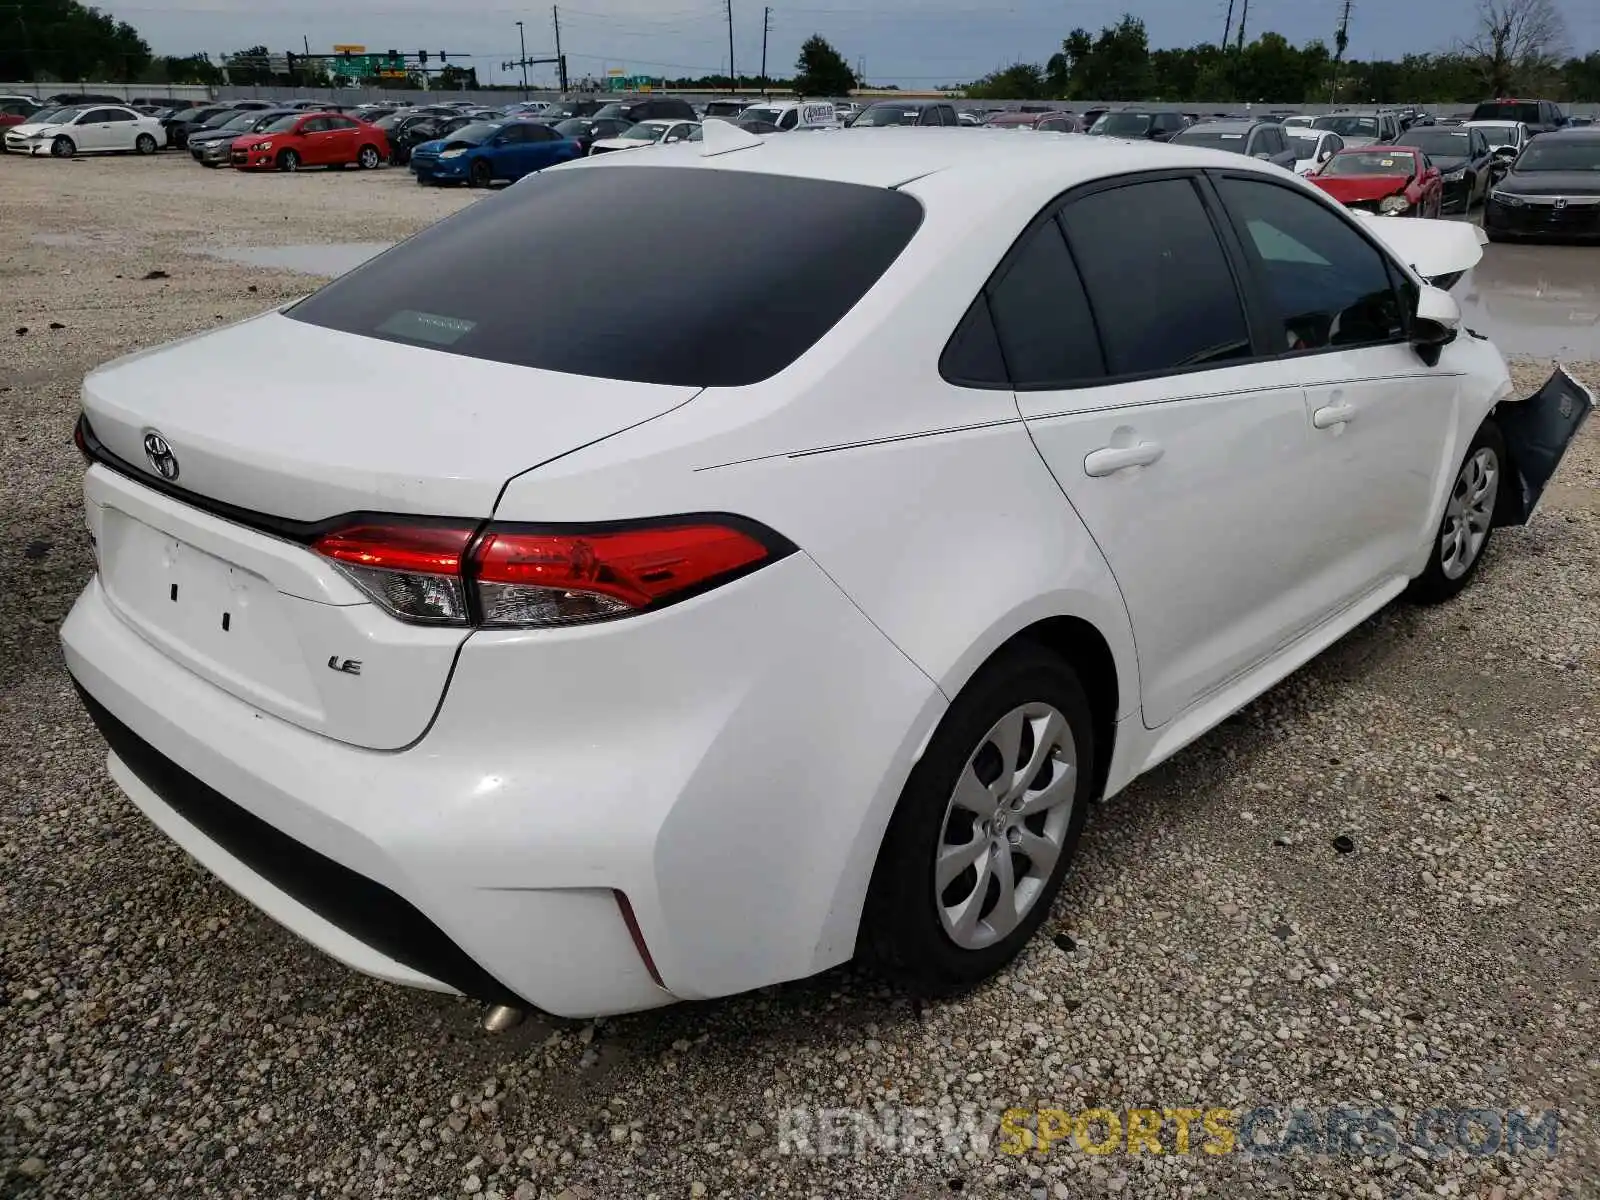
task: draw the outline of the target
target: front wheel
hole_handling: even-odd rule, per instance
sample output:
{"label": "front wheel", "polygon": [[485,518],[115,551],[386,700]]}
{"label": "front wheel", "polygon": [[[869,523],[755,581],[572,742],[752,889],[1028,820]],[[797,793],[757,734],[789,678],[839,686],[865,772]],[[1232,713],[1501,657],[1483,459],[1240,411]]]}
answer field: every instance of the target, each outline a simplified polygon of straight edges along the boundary
{"label": "front wheel", "polygon": [[156,153],[158,148],[156,140],[153,135],[144,132],[136,138],[135,148],[138,154],[148,156]]}
{"label": "front wheel", "polygon": [[375,169],[379,165],[381,158],[376,148],[371,145],[363,145],[358,153],[357,162],[360,169],[367,170]]}
{"label": "front wheel", "polygon": [[492,168],[488,161],[480,159],[473,162],[469,171],[469,185],[476,188],[488,188],[492,181]]}
{"label": "front wheel", "polygon": [[67,135],[56,136],[51,145],[51,155],[60,158],[71,158],[77,151],[74,143]]}
{"label": "front wheel", "polygon": [[1438,604],[1453,598],[1469,584],[1478,571],[1492,534],[1502,488],[1507,486],[1507,460],[1503,436],[1492,419],[1484,422],[1471,442],[1453,483],[1425,570],[1412,583],[1406,595],[1420,604]]}
{"label": "front wheel", "polygon": [[291,149],[284,149],[277,157],[276,163],[278,170],[286,172],[294,172],[299,169],[301,160],[297,152]]}
{"label": "front wheel", "polygon": [[979,672],[951,706],[907,782],[879,852],[863,920],[861,948],[884,972],[916,989],[938,994],[971,986],[997,972],[1019,952],[1047,916],[1077,847],[1093,785],[1096,748],[1089,701],[1071,665],[1041,647],[1022,643],[1002,652]]}

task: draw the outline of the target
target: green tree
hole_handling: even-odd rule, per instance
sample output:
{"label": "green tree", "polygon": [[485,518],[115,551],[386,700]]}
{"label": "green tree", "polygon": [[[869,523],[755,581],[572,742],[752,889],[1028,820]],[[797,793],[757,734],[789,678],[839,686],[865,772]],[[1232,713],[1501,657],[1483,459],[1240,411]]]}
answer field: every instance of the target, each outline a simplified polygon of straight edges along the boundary
{"label": "green tree", "polygon": [[234,85],[249,86],[270,85],[273,81],[269,52],[264,45],[257,45],[225,56],[223,65],[229,82]]}
{"label": "green tree", "polygon": [[838,50],[819,34],[814,34],[803,43],[796,67],[794,90],[804,96],[844,96],[857,87],[857,79]]}
{"label": "green tree", "polygon": [[50,78],[65,80],[135,80],[151,63],[151,49],[131,26],[74,0],[16,0],[0,4],[0,78],[23,80]]}
{"label": "green tree", "polygon": [[1047,87],[1046,75],[1036,64],[1016,63],[982,78],[965,89],[966,97],[973,99],[1014,99],[1027,100],[1042,99],[1051,94]]}
{"label": "green tree", "polygon": [[1103,28],[1086,55],[1078,55],[1082,41],[1073,44],[1079,31],[1075,31],[1065,48],[1068,55],[1074,59],[1072,71],[1072,92],[1076,97],[1117,101],[1142,99],[1150,93],[1152,77],[1147,33],[1143,21],[1125,13],[1116,25]]}

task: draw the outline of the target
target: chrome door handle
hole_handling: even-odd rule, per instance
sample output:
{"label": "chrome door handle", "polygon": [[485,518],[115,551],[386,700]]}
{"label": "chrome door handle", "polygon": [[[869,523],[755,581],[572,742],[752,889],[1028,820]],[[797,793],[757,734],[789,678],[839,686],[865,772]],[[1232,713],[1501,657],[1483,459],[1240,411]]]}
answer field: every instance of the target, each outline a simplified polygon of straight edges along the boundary
{"label": "chrome door handle", "polygon": [[1160,443],[1144,441],[1133,446],[1125,447],[1105,447],[1089,453],[1084,460],[1084,472],[1091,477],[1103,477],[1132,467],[1152,465],[1163,456],[1164,450]]}
{"label": "chrome door handle", "polygon": [[1312,418],[1314,427],[1320,430],[1325,430],[1335,426],[1347,423],[1354,419],[1356,412],[1354,406],[1346,404],[1339,404],[1320,408],[1314,411]]}

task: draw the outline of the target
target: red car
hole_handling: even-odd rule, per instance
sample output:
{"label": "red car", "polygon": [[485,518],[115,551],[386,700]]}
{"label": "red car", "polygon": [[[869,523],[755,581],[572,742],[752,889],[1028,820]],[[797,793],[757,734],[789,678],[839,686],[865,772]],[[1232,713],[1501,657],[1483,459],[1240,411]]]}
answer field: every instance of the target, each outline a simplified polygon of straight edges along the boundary
{"label": "red car", "polygon": [[1390,216],[1439,217],[1443,200],[1442,174],[1421,150],[1408,147],[1378,146],[1342,149],[1308,179],[1346,207]]}
{"label": "red car", "polygon": [[292,171],[311,166],[342,167],[353,164],[365,169],[375,168],[390,156],[386,134],[380,128],[346,115],[330,112],[290,113],[258,132],[237,137],[230,146],[230,162],[236,168]]}

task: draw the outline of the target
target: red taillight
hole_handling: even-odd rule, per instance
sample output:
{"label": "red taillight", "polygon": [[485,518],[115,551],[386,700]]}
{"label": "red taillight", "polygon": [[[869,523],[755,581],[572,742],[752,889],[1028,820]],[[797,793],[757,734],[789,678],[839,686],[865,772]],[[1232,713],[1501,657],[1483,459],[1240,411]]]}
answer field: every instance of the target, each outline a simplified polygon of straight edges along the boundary
{"label": "red taillight", "polygon": [[753,536],[725,525],[696,523],[593,533],[526,533],[510,529],[491,529],[474,554],[484,621],[488,625],[562,624],[614,617],[678,596],[761,562],[769,556],[768,548]]}
{"label": "red taillight", "polygon": [[467,624],[470,617],[461,569],[463,556],[475,530],[469,525],[395,522],[358,524],[326,534],[313,543],[312,549],[336,562],[352,581],[388,611],[404,620],[440,624]]}
{"label": "red taillight", "polygon": [[728,581],[791,549],[775,535],[736,519],[696,519],[584,531],[535,530],[516,526],[491,526],[474,546],[474,527],[451,522],[376,521],[352,525],[320,537],[311,548],[336,562],[347,576],[393,615],[412,621],[514,628],[567,625],[609,619],[679,599]]}

